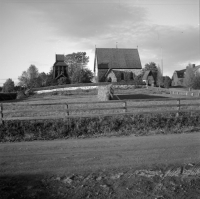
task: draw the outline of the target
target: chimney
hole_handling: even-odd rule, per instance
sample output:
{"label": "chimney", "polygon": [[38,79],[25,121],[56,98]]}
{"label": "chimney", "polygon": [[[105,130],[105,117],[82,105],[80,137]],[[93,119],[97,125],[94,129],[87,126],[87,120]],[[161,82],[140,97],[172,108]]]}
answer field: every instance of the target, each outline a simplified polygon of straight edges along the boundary
{"label": "chimney", "polygon": [[195,68],[195,64],[192,64],[192,67]]}

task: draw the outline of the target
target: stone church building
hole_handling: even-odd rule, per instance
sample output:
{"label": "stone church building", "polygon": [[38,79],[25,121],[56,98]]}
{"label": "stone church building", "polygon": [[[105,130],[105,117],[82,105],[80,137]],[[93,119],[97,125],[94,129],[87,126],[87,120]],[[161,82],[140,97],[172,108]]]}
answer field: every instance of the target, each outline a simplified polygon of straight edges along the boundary
{"label": "stone church building", "polygon": [[138,76],[141,72],[142,67],[138,51],[138,49],[134,49],[114,48],[96,48],[95,51],[94,70],[94,74],[97,82],[114,82],[129,81],[133,80],[135,76]]}

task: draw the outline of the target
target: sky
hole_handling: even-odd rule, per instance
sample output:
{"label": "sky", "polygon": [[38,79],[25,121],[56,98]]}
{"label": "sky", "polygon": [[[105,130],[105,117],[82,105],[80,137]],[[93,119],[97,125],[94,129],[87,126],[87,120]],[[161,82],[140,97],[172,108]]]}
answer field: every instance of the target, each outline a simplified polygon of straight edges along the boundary
{"label": "sky", "polygon": [[142,66],[143,68],[146,63],[153,62],[161,66],[161,60],[163,60],[163,69],[164,75],[172,76],[174,70],[180,70],[185,68],[190,63],[200,65],[200,0],[0,0],[0,87],[9,77],[17,84],[19,76],[32,64],[36,66],[40,72],[49,72],[55,61],[55,54],[69,54],[75,52],[86,52],[90,60],[88,67],[93,71],[95,46],[99,48],[117,48],[138,48]]}

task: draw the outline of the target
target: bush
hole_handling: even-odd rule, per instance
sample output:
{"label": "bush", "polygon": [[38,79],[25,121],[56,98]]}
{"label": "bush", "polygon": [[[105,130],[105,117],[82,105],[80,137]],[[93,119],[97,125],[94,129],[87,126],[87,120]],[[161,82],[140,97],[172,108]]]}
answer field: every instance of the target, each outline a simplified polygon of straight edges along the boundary
{"label": "bush", "polygon": [[9,100],[15,100],[17,96],[17,93],[0,93],[0,101]]}
{"label": "bush", "polygon": [[17,94],[17,98],[15,99],[25,99],[27,97],[24,92],[25,91],[18,91]]}
{"label": "bush", "polygon": [[183,129],[200,128],[200,116],[190,117],[190,114],[183,114],[178,118],[173,115],[167,115],[161,114],[156,116],[140,115],[135,116],[131,115],[121,116],[113,116],[111,117],[107,116],[103,117],[87,118],[70,118],[66,121],[60,120],[32,121],[5,121],[4,125],[0,125],[0,142],[13,141],[49,140],[56,139],[74,137],[88,136],[101,135],[101,134],[108,135],[112,134],[117,135],[125,135],[129,134],[142,135],[148,135],[153,133],[156,134],[183,133]]}

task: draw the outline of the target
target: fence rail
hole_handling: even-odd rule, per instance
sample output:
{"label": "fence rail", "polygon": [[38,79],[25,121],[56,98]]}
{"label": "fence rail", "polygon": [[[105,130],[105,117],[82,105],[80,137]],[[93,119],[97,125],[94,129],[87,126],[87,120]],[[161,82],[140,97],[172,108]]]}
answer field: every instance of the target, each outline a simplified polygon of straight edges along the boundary
{"label": "fence rail", "polygon": [[[95,102],[81,102],[61,103],[57,102],[49,103],[37,103],[39,104],[31,103],[0,103],[0,125],[3,121],[14,120],[37,120],[60,119],[64,119],[78,117],[92,117],[107,116],[124,115],[147,114],[170,113],[176,113],[178,117],[180,112],[191,112],[200,113],[200,103],[191,103],[186,104],[180,103],[184,101],[191,102],[196,102],[194,101],[200,102],[200,98],[170,98],[168,99],[159,98],[155,99],[151,99],[139,100],[140,99],[132,100],[117,100],[102,102],[101,101]],[[50,109],[45,112],[58,113],[59,110],[59,114],[52,115],[38,116],[37,115],[33,116],[13,116],[5,117],[6,114],[25,113],[45,113],[43,107],[48,106],[51,108],[56,105],[58,105],[61,107],[56,107],[56,109]],[[153,102],[151,101],[157,102],[155,103],[164,101],[167,102],[174,101],[174,104],[158,104],[132,105],[128,105],[129,102],[144,102],[142,103]],[[105,104],[109,105],[113,104],[117,105],[114,107],[93,107],[90,105],[101,105]],[[75,111],[90,112],[82,115],[74,114]],[[92,113],[92,111],[104,111],[104,109],[108,113]],[[5,106],[14,107],[14,110],[6,110]],[[124,112],[116,112],[118,113],[111,112],[115,110],[121,110]],[[145,109],[141,112],[135,111],[137,109]],[[73,105],[77,105],[82,107],[69,107]],[[175,110],[167,110],[165,109],[175,108]],[[181,107],[185,107],[188,109],[181,109]],[[35,108],[30,110],[28,107]],[[18,109],[21,105],[22,109]],[[195,107],[195,109],[191,109],[191,107]],[[160,108],[163,110],[156,110]]]}

